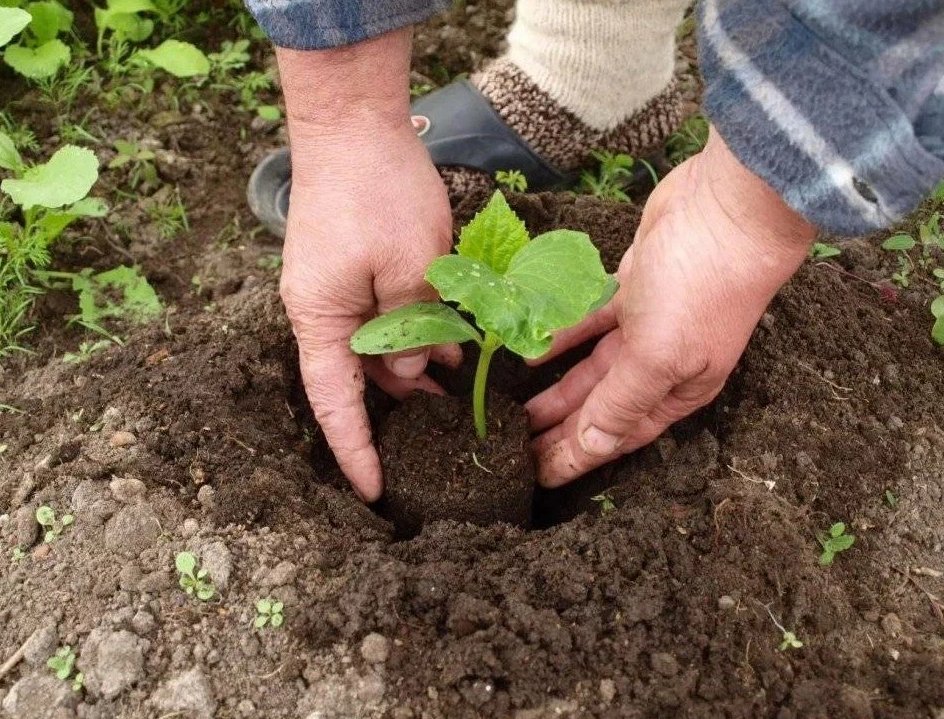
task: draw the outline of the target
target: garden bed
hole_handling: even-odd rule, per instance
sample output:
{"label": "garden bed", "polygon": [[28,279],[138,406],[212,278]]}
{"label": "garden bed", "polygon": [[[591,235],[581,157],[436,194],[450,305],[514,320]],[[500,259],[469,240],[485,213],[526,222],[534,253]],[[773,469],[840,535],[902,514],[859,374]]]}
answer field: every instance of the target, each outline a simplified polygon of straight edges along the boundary
{"label": "garden bed", "polygon": [[[28,338],[36,354],[13,357],[0,376],[0,415],[0,664],[28,641],[26,656],[0,682],[0,704],[10,717],[195,717],[340,718],[501,717],[937,717],[944,714],[944,376],[941,352],[930,340],[926,297],[874,288],[885,262],[875,243],[858,242],[836,263],[808,263],[774,301],[725,390],[714,403],[643,450],[562,490],[537,492],[529,528],[432,522],[409,540],[354,497],[342,478],[303,399],[292,335],[277,296],[276,244],[256,230],[241,195],[253,163],[284,139],[275,125],[232,117],[223,99],[211,96],[172,119],[164,95],[145,111],[91,109],[92,133],[137,134],[160,144],[158,171],[187,201],[189,229],[168,240],[146,221],[148,197],[117,205],[117,217],[141,228],[127,241],[100,221],[58,261],[63,267],[111,267],[130,254],[170,308],[159,322],[125,333],[127,340],[74,365],[61,360],[85,335],[59,321],[74,300],[63,294],[48,294],[38,308],[42,328]],[[533,234],[562,227],[589,232],[611,271],[634,235],[639,208],[561,193],[509,198]],[[418,68],[428,77],[458,61],[435,55],[446,40],[483,36],[488,44],[467,42],[470,61],[491,49],[501,25],[471,5],[420,37]],[[521,402],[552,382],[583,352],[579,350],[536,372],[502,351],[492,369],[494,390]],[[203,603],[180,588],[174,558],[181,551],[194,552],[216,592]],[[830,567],[820,567],[818,535],[840,520],[857,539]],[[52,674],[45,662],[62,644],[74,648],[85,686],[78,692]],[[44,543],[33,515],[41,504],[76,518],[52,543]],[[255,629],[257,599],[271,597],[284,603],[284,626]],[[392,401],[371,390],[368,405],[379,428],[395,409]],[[441,378],[456,394],[468,390],[469,366]],[[457,224],[469,218],[486,197],[469,197],[457,209]],[[26,105],[11,109],[35,124],[42,114]],[[785,631],[791,631],[803,647],[781,649]],[[616,507],[603,512],[602,492]]]}

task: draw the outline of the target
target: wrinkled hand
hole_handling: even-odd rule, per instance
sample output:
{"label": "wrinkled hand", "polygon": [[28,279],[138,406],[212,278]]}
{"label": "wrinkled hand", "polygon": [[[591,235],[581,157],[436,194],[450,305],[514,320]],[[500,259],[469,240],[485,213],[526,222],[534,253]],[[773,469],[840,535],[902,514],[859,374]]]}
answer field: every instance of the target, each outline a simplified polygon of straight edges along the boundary
{"label": "wrinkled hand", "polygon": [[[299,344],[301,374],[316,417],[340,465],[362,500],[378,500],[382,490],[381,468],[363,401],[365,371],[384,391],[401,398],[417,388],[438,392],[438,388],[424,373],[429,351],[374,358],[359,358],[348,348],[351,335],[373,316],[413,302],[435,300],[435,293],[423,278],[429,262],[451,250],[452,222],[445,186],[407,119],[406,126],[339,138],[337,148],[328,147],[322,135],[310,150],[302,133],[293,136],[293,180],[280,291]],[[461,359],[457,347],[432,350],[433,359],[456,365]]]}
{"label": "wrinkled hand", "polygon": [[550,357],[594,336],[604,334],[591,356],[573,368],[556,384],[528,403],[534,429],[544,432],[534,441],[542,485],[555,487],[653,441],[672,424],[709,403],[721,391],[770,300],[801,264],[815,235],[814,229],[782,202],[769,186],[742,166],[715,133],[704,151],[670,173],[657,187],[646,206],[635,240],[618,269],[621,288],[612,303],[579,326],[557,337]]}

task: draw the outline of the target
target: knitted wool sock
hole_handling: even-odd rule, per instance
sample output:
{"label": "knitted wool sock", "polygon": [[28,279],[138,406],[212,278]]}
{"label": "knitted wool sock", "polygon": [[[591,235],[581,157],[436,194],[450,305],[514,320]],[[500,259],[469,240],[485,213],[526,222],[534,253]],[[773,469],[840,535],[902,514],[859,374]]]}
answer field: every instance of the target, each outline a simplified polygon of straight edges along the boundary
{"label": "knitted wool sock", "polygon": [[[533,149],[561,170],[570,171],[586,165],[592,151],[600,149],[642,157],[661,145],[681,123],[681,99],[673,80],[675,31],[690,0],[517,0],[517,16],[508,37],[509,52],[470,78],[509,126],[521,135]],[[491,179],[486,174],[465,168],[440,169],[453,197],[491,185]]]}

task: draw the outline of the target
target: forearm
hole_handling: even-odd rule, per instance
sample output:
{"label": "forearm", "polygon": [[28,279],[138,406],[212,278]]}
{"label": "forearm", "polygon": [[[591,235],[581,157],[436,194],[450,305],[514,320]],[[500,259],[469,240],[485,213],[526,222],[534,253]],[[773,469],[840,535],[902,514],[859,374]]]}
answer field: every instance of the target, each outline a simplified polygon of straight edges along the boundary
{"label": "forearm", "polygon": [[881,0],[841,0],[827,4],[798,3],[793,0],[705,0],[700,7],[701,68],[706,78],[706,111],[733,151],[746,166],[769,183],[787,203],[818,226],[840,234],[861,234],[887,225],[912,209],[944,175],[944,92],[938,84],[944,71],[944,12],[939,3],[917,0],[886,3]]}
{"label": "forearm", "polygon": [[307,167],[328,162],[354,163],[358,161],[357,150],[362,140],[387,132],[411,132],[409,82],[411,43],[411,29],[404,28],[352,46],[316,51],[301,51],[279,48],[277,54],[286,104],[288,129],[293,149],[293,170],[297,179],[303,180]]}

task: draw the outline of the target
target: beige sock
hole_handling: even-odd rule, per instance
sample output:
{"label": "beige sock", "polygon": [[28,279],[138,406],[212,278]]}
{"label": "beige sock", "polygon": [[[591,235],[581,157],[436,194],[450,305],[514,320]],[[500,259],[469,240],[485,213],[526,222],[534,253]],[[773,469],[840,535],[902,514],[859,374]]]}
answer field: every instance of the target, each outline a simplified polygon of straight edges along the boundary
{"label": "beige sock", "polygon": [[518,0],[515,21],[508,37],[509,48],[506,57],[524,72],[537,86],[589,127],[599,131],[611,130],[642,108],[669,85],[674,69],[675,32],[691,0]]}

